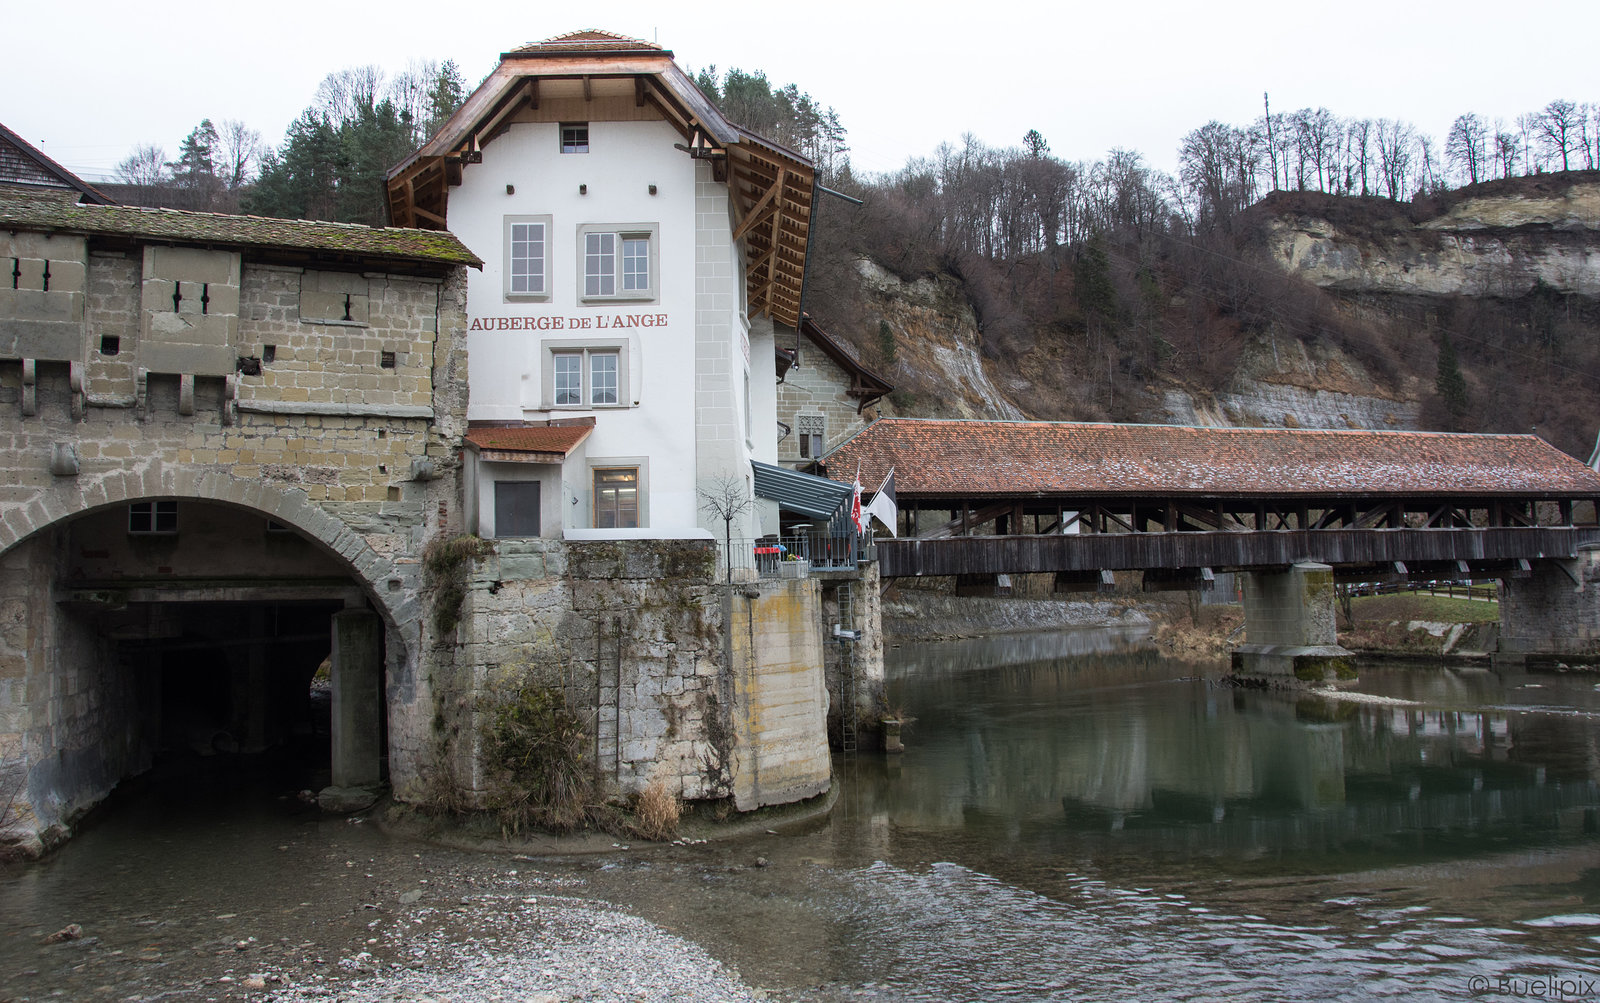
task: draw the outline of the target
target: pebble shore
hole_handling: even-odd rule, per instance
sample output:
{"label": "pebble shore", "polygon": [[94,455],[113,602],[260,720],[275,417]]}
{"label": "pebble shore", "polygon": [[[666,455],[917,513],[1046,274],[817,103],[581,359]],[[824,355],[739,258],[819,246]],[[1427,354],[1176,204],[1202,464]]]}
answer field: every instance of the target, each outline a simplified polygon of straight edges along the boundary
{"label": "pebble shore", "polygon": [[698,946],[604,903],[558,895],[493,895],[467,900],[447,911],[424,907],[395,927],[373,950],[339,960],[336,972],[308,984],[290,985],[265,981],[272,976],[255,976],[251,980],[260,1000],[368,1003],[576,1003],[580,1001],[629,1001],[635,1003],[736,1003],[769,999],[765,992],[751,989]]}

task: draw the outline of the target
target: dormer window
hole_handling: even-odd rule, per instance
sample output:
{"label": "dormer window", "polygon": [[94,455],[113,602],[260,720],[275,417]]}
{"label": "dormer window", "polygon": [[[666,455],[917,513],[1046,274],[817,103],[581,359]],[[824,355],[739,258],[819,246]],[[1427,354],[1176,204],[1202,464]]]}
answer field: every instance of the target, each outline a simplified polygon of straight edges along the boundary
{"label": "dormer window", "polygon": [[589,123],[583,123],[564,123],[560,124],[561,148],[561,153],[566,154],[589,153]]}

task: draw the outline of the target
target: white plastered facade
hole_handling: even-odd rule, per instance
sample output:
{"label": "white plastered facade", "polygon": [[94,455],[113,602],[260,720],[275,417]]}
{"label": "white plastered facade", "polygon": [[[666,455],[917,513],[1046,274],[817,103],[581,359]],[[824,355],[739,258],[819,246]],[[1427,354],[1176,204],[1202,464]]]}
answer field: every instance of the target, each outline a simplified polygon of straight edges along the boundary
{"label": "white plastered facade", "polygon": [[[741,257],[732,238],[734,223],[726,183],[713,180],[712,167],[674,147],[682,138],[666,121],[588,121],[588,152],[563,152],[560,122],[516,122],[483,148],[483,162],[465,167],[460,185],[450,190],[449,228],[486,263],[469,281],[470,420],[481,423],[537,423],[594,418],[593,432],[561,464],[491,461],[468,454],[468,527],[488,536],[505,535],[495,524],[495,481],[536,479],[541,485],[539,536],[572,539],[722,536],[722,521],[703,508],[704,497],[730,477],[749,494],[750,459],[775,462],[777,449],[773,323],[767,318],[746,319]],[[652,282],[647,294],[599,299],[584,296],[584,239],[590,232],[648,239]],[[558,353],[586,361],[593,352],[617,358],[617,404],[594,405],[585,381],[579,404],[557,404],[552,370]],[[595,470],[638,469],[638,527],[597,528]],[[522,295],[508,286],[510,222],[544,224],[544,292]],[[751,537],[777,530],[775,507],[762,504],[734,523],[734,536]]]}

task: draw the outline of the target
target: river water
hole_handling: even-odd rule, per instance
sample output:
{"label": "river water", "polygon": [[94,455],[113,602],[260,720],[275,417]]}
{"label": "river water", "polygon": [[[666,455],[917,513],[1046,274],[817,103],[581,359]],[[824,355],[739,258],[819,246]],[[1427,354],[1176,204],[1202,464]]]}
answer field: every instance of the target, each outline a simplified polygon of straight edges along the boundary
{"label": "river water", "polygon": [[[100,821],[48,861],[0,873],[0,999],[271,999],[273,988],[241,994],[239,980],[262,972],[330,992],[389,967],[430,965],[454,945],[501,935],[467,907],[487,896],[548,895],[606,902],[697,943],[748,982],[786,1000],[1303,999],[1600,998],[1600,675],[1503,676],[1480,668],[1363,665],[1358,698],[1341,701],[1219,686],[1220,665],[1178,663],[1115,631],[1081,631],[896,647],[890,657],[890,698],[911,718],[905,755],[838,761],[840,799],[828,818],[731,841],[537,860],[443,850],[382,833],[371,823],[326,820],[291,797],[292,775],[168,774],[130,788]],[[77,921],[84,940],[41,947],[42,936]]]}

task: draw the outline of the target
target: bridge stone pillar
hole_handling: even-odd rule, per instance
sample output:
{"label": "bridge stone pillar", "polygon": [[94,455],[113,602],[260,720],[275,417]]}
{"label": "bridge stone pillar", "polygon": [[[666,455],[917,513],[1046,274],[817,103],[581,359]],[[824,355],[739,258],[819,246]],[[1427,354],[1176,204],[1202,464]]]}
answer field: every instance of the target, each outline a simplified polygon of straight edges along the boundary
{"label": "bridge stone pillar", "polygon": [[1578,662],[1588,664],[1600,662],[1600,548],[1583,547],[1574,562],[1534,561],[1531,576],[1524,578],[1502,578],[1500,586],[1500,640],[1494,663],[1515,666]]}
{"label": "bridge stone pillar", "polygon": [[331,786],[320,793],[319,804],[327,811],[356,811],[374,804],[379,794],[382,740],[380,721],[383,705],[381,689],[381,648],[382,626],[377,614],[369,610],[347,609],[332,616],[332,657]]}
{"label": "bridge stone pillar", "polygon": [[1350,681],[1356,678],[1351,652],[1337,645],[1335,590],[1331,566],[1302,561],[1281,572],[1253,572],[1243,575],[1246,640],[1231,653],[1234,675],[1286,684]]}

